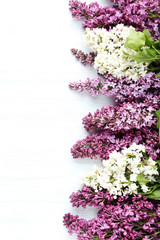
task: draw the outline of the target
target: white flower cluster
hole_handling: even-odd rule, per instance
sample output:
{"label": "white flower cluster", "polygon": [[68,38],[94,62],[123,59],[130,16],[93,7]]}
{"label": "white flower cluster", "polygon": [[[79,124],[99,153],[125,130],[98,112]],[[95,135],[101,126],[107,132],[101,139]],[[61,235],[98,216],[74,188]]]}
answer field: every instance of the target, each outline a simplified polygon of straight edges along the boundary
{"label": "white flower cluster", "polygon": [[[144,157],[146,156],[145,149],[144,145],[138,145],[134,143],[128,148],[124,148],[121,153],[114,151],[109,155],[109,160],[104,160],[103,163],[104,168],[102,169],[95,166],[93,168],[90,172],[89,171],[83,180],[83,182],[85,185],[93,187],[97,191],[103,189],[107,189],[110,193],[112,195],[116,198],[118,196],[128,194],[137,194],[139,189],[140,190],[145,193],[149,190],[146,184],[151,181],[155,181],[155,175],[159,175],[158,169],[155,161],[150,158]],[[137,180],[142,178],[142,180],[140,181]]]}
{"label": "white flower cluster", "polygon": [[94,65],[97,70],[97,67],[100,74],[104,74],[107,72],[111,74],[115,77],[121,78],[122,77],[127,77],[136,81],[139,77],[144,76],[147,72],[148,63],[138,63],[134,60],[124,55],[123,51],[127,52],[129,54],[133,54],[137,53],[133,50],[124,47],[126,40],[129,35],[130,29],[136,29],[131,26],[127,27],[122,24],[118,24],[118,25],[111,30],[112,31],[108,31],[105,29],[101,28],[96,28],[92,30],[91,30],[87,28],[85,32],[85,41],[87,45],[89,45],[92,51],[97,52],[97,55],[95,59],[95,65]]}

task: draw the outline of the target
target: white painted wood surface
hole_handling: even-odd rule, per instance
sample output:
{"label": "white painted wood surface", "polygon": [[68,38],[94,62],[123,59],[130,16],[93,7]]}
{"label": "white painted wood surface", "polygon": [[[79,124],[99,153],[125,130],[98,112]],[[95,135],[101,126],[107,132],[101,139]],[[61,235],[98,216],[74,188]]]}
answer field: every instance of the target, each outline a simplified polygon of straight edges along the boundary
{"label": "white painted wood surface", "polygon": [[95,216],[96,211],[93,207],[85,210],[72,208],[69,199],[71,193],[81,188],[81,176],[96,163],[101,164],[98,160],[73,159],[70,153],[70,149],[77,140],[83,138],[87,135],[82,125],[82,118],[90,111],[94,112],[98,108],[112,103],[112,101],[103,96],[94,98],[86,94],[79,94],[70,90],[68,86],[69,82],[98,76],[93,68],[83,66],[74,59],[70,52],[71,47],[87,50],[82,41],[83,30],[80,23],[73,19],[68,9],[68,0],[54,0],[0,0],[0,123],[0,240],[7,240],[61,240],[76,239],[75,235],[70,237],[62,223],[63,215],[70,212],[89,219]]}

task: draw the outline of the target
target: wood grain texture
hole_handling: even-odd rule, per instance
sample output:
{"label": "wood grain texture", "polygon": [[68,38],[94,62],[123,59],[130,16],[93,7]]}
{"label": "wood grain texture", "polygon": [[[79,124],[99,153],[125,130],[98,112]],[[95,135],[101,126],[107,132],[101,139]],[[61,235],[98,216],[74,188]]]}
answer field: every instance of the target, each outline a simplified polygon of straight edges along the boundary
{"label": "wood grain texture", "polygon": [[80,23],[72,19],[68,9],[68,1],[64,0],[55,1],[49,0],[7,0],[1,1],[0,16],[0,99],[0,213],[0,240],[51,240],[56,239],[61,240],[76,239],[75,235],[71,237],[63,226],[62,221],[63,215],[68,212],[90,219],[95,216],[97,211],[93,208],[81,209],[73,209],[68,198],[73,191],[77,191],[81,186],[81,176],[96,163],[100,165],[99,161],[89,160],[74,160],[70,153],[70,149],[77,140],[83,138],[87,134],[81,125],[82,119],[88,112],[112,103],[112,101],[103,96],[94,98],[86,94],[79,94],[71,91],[68,87],[69,82],[96,76],[96,71],[88,67],[84,67],[74,59],[70,52],[71,47],[87,50],[82,41],[83,30]]}

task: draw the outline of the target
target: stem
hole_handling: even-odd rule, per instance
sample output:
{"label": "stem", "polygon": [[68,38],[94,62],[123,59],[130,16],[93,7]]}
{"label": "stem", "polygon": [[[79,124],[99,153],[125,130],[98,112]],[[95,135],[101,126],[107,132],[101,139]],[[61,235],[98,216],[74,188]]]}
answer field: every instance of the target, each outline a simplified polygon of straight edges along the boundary
{"label": "stem", "polygon": [[160,232],[159,230],[159,232],[149,235],[150,236],[158,235]]}

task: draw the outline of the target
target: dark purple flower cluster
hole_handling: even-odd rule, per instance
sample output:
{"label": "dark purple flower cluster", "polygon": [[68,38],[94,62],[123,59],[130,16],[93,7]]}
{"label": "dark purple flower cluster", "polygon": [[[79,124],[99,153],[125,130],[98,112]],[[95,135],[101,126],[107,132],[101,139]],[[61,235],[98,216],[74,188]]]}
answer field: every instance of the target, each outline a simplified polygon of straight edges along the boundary
{"label": "dark purple flower cluster", "polygon": [[149,0],[137,1],[133,0],[133,1],[128,0],[124,1],[117,1],[111,0],[115,3],[112,7],[110,6],[104,7],[100,7],[98,3],[92,3],[88,5],[77,0],[71,0],[69,4],[71,12],[72,12],[72,16],[77,18],[78,20],[83,19],[83,28],[101,28],[103,27],[108,29],[120,23],[122,23],[127,26],[134,26],[137,30],[142,31],[147,28],[155,39],[158,39],[160,35],[159,33],[160,17],[159,0]]}
{"label": "dark purple flower cluster", "polygon": [[[84,208],[86,208],[86,206],[93,206],[97,208],[98,209],[100,209],[104,207],[109,204],[113,204],[116,205],[118,201],[118,203],[129,203],[133,202],[130,200],[135,200],[135,199],[139,200],[142,199],[146,200],[148,198],[142,196],[141,194],[133,195],[135,196],[130,196],[127,194],[124,196],[120,196],[115,200],[112,195],[109,194],[109,191],[108,191],[104,189],[97,192],[91,187],[89,187],[85,185],[83,185],[82,188],[75,193],[73,192],[70,197],[70,202],[71,202],[73,207],[77,207],[77,208],[81,206]],[[158,205],[157,212],[158,218],[160,215],[160,205]],[[154,205],[159,204],[158,201],[150,200]]]}
{"label": "dark purple flower cluster", "polygon": [[149,73],[144,76],[140,78],[135,82],[134,80],[126,78],[121,78],[121,79],[113,77],[111,74],[106,74],[100,78],[100,77],[93,79],[92,79],[87,78],[86,82],[79,81],[81,82],[74,82],[69,84],[69,87],[73,90],[80,92],[81,92],[85,91],[90,93],[94,96],[101,94],[108,96],[110,96],[117,102],[125,102],[123,101],[130,102],[132,101],[137,102],[135,101],[141,102],[145,100],[146,96],[151,97],[149,98],[154,98],[160,95],[160,78],[156,77],[155,78],[155,73]]}
{"label": "dark purple flower cluster", "polygon": [[[98,213],[97,217],[93,219],[89,220],[81,219],[77,216],[74,216],[69,213],[64,216],[64,224],[68,229],[69,233],[71,234],[75,232],[77,235],[79,240],[86,240],[91,239],[98,240],[102,240],[106,239],[115,240],[121,239],[126,240],[130,239],[134,240],[143,239],[141,240],[152,239],[160,239],[160,234],[159,211],[160,205],[152,201],[148,201],[145,197],[144,199],[140,194],[135,195],[130,198],[128,196],[124,197],[120,197],[117,201],[108,200],[109,194],[102,193],[100,197],[103,204],[105,198],[106,202],[103,207]],[[85,188],[72,196],[71,200],[74,206],[79,206],[81,205],[85,207],[84,203],[86,200],[86,206],[88,203],[87,194],[89,199],[94,199],[96,195],[94,193],[92,198],[90,189]],[[99,206],[99,200],[98,202],[98,208]],[[83,201],[80,199],[83,198]]]}
{"label": "dark purple flower cluster", "polygon": [[[77,207],[81,206],[84,208],[86,208],[86,206],[93,206],[97,208],[101,208],[105,207],[105,205],[113,202],[113,196],[110,195],[108,191],[105,190],[96,192],[95,191],[93,188],[83,185],[82,189],[77,191],[76,193],[72,193],[71,197],[70,195],[71,202],[73,207]],[[127,199],[127,196],[126,197]]]}
{"label": "dark purple flower cluster", "polygon": [[103,162],[104,158],[105,160],[109,158],[109,154],[115,150],[117,151],[121,151],[124,147],[128,147],[134,142],[137,144],[143,144],[146,148],[146,150],[149,156],[153,159],[160,159],[160,146],[158,133],[158,129],[156,128],[148,128],[144,127],[139,130],[135,129],[132,129],[123,133],[120,132],[118,133],[111,132],[110,130],[102,131],[99,133],[95,133],[88,135],[85,139],[79,140],[72,146],[71,151],[73,158],[89,158],[93,159],[99,156]]}
{"label": "dark purple flower cluster", "polygon": [[98,109],[94,114],[90,113],[85,117],[83,119],[84,128],[88,131],[92,130],[97,131],[95,130],[99,130],[103,131],[108,129],[109,130],[115,132],[124,132],[133,129],[140,129],[143,127],[151,127],[151,126],[155,127],[157,122],[157,118],[155,112],[159,109],[160,105],[156,102],[155,105],[152,99],[144,102],[137,103],[131,102],[133,103],[127,102],[120,105],[114,106],[110,106],[104,107],[100,110]]}
{"label": "dark purple flower cluster", "polygon": [[77,60],[80,60],[83,65],[86,65],[93,66],[93,65],[96,55],[94,52],[90,52],[89,54],[84,53],[82,50],[77,50],[79,49],[72,48],[71,51],[74,56],[75,56]]}

